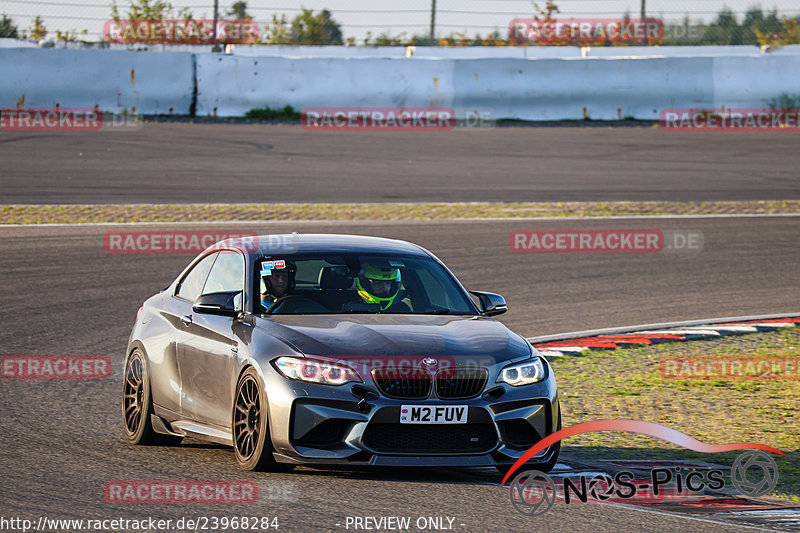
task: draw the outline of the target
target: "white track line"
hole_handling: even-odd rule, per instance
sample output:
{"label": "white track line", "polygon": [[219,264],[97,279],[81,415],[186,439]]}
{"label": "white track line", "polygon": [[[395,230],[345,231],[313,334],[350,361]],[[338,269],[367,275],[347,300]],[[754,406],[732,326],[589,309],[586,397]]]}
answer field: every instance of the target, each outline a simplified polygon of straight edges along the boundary
{"label": "white track line", "polygon": [[757,332],[759,328],[749,325],[724,325],[718,324],[713,327],[718,331],[722,331],[745,332],[745,333],[752,332]]}

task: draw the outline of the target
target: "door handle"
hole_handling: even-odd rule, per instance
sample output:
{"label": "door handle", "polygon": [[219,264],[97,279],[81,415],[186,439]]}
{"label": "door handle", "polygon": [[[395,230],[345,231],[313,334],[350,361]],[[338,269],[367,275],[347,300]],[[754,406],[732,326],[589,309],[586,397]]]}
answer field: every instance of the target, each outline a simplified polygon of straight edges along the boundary
{"label": "door handle", "polygon": [[191,313],[181,318],[181,321],[186,325],[188,325],[192,323],[193,321]]}

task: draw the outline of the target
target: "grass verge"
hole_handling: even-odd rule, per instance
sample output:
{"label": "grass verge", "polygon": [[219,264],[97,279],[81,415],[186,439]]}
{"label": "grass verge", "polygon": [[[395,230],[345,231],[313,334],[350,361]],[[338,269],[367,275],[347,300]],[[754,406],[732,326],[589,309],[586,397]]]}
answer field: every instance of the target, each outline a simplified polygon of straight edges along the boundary
{"label": "grass verge", "polygon": [[222,204],[141,204],[119,205],[8,205],[0,207],[0,224],[107,223],[265,221],[308,220],[419,220],[504,218],[519,219],[550,217],[591,217],[619,216],[759,214],[800,214],[800,201],[722,201],[718,202],[603,202],[467,203],[328,203]]}
{"label": "grass verge", "polygon": [[290,104],[280,109],[273,109],[267,106],[260,108],[254,108],[250,110],[245,114],[245,118],[254,120],[269,121],[299,121],[301,117],[301,113],[293,108]]}
{"label": "grass verge", "polygon": [[[769,445],[786,453],[785,457],[774,455],[779,469],[778,484],[774,496],[800,501],[800,384],[796,372],[793,379],[776,379],[684,380],[662,379],[658,363],[665,357],[751,357],[800,358],[800,328],[788,328],[779,332],[750,334],[709,340],[662,344],[645,347],[592,352],[584,356],[568,356],[554,360],[553,365],[561,393],[564,427],[598,419],[631,419],[660,423],[707,443],[755,442]],[[564,441],[564,453],[591,459],[644,459],[651,460],[694,459],[722,465],[731,465],[740,452],[717,454],[696,453],[648,436],[618,432],[602,432],[579,435]]]}

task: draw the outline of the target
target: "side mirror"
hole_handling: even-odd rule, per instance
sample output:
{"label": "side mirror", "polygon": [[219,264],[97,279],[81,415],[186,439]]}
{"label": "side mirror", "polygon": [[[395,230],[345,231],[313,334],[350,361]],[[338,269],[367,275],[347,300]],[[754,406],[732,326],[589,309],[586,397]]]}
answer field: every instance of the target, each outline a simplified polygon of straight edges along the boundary
{"label": "side mirror", "polygon": [[202,295],[198,297],[193,306],[193,311],[200,313],[232,317],[236,317],[241,313],[236,308],[235,299],[241,295],[241,291],[234,291],[232,292],[221,292]]}
{"label": "side mirror", "polygon": [[508,309],[506,302],[503,296],[494,293],[478,291],[470,291],[471,293],[479,298],[481,310],[486,316],[493,316],[501,314],[507,311]]}

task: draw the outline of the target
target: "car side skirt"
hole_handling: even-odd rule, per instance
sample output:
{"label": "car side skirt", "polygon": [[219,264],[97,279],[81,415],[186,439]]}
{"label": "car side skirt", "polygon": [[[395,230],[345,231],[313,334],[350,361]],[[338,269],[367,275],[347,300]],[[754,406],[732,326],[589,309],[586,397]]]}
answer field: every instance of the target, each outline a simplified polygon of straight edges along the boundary
{"label": "car side skirt", "polygon": [[182,436],[188,436],[201,440],[229,446],[233,446],[233,442],[232,435],[229,428],[224,428],[189,419],[181,418],[179,414],[157,405],[154,405],[155,416],[160,419],[165,431],[160,431],[158,427],[154,424],[154,430],[160,433]]}

